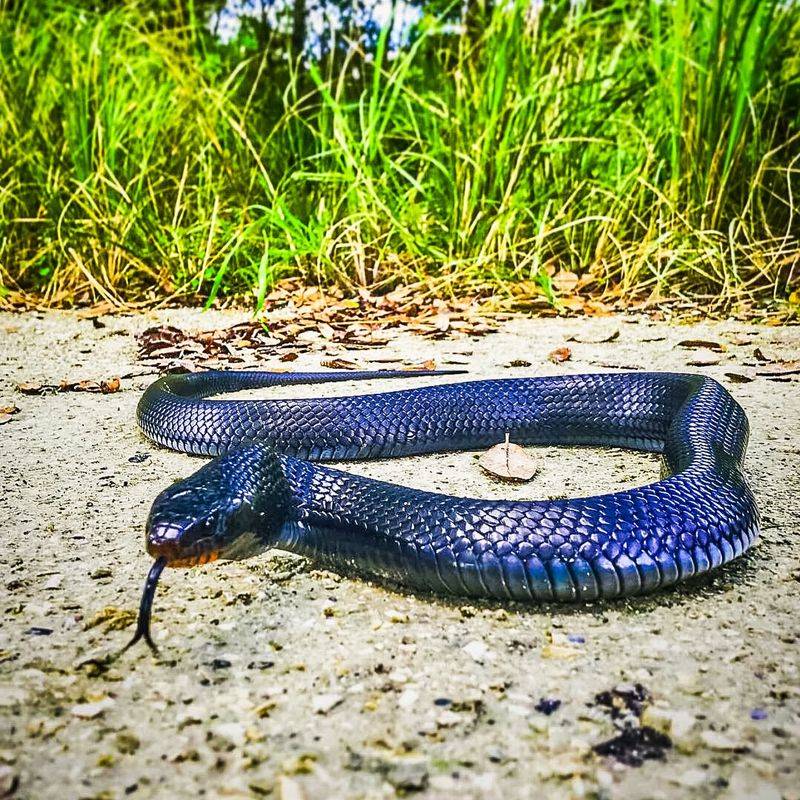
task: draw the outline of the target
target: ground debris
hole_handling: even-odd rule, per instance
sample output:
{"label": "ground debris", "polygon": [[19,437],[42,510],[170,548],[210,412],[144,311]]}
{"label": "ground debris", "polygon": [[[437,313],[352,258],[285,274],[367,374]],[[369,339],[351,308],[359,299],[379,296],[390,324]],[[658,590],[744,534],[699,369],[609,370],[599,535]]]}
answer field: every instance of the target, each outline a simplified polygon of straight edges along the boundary
{"label": "ground debris", "polygon": [[548,358],[551,362],[558,364],[570,360],[572,355],[572,350],[568,347],[564,346],[555,349],[549,353]]}
{"label": "ground debris", "polygon": [[116,376],[105,380],[84,380],[76,382],[61,381],[57,384],[50,384],[39,382],[24,382],[17,385],[18,390],[24,395],[48,395],[71,392],[83,392],[109,394],[119,392],[121,385],[120,378]]}
{"label": "ground debris", "polygon": [[360,290],[357,298],[345,298],[342,291],[303,286],[296,278],[280,282],[266,298],[264,308],[257,319],[243,322],[224,328],[191,333],[171,325],[150,327],[136,335],[139,360],[167,372],[194,371],[203,367],[254,364],[272,355],[282,361],[294,361],[299,353],[311,350],[314,339],[349,349],[376,348],[387,344],[388,340],[382,332],[394,328],[404,328],[426,336],[438,339],[458,334],[481,336],[496,331],[496,323],[481,314],[481,304],[477,298],[444,300],[431,298],[420,289],[406,287],[384,294],[374,294],[365,289]]}
{"label": "ground debris", "polygon": [[123,609],[112,606],[106,606],[84,623],[84,631],[100,625],[104,626],[102,631],[107,632],[125,629],[134,623],[137,618],[137,613],[129,609]]}
{"label": "ground debris", "polygon": [[640,727],[626,727],[617,736],[593,746],[594,752],[602,756],[609,756],[626,765],[636,767],[641,766],[645,760],[654,759],[663,760],[667,749],[671,748],[672,742],[667,735],[647,726]]}
{"label": "ground debris", "polygon": [[507,433],[505,442],[492,447],[481,455],[478,462],[479,466],[486,472],[495,477],[505,480],[524,482],[530,481],[539,470],[535,461],[521,446],[511,443]]}
{"label": "ground debris", "polygon": [[638,718],[642,715],[645,705],[650,701],[650,693],[642,684],[622,684],[610,690],[598,693],[595,697],[595,704],[609,709],[612,719],[619,719],[627,714],[631,714]]}
{"label": "ground debris", "polygon": [[0,408],[0,425],[8,423],[12,420],[14,415],[18,414],[21,410],[15,404],[11,404],[1,407]]}

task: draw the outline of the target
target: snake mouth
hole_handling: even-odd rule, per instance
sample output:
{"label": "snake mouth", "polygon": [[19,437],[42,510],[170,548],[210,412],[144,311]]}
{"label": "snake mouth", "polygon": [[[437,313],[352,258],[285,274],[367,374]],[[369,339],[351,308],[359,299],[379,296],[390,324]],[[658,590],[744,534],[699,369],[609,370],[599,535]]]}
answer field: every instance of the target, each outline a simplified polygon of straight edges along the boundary
{"label": "snake mouth", "polygon": [[172,568],[188,568],[203,565],[217,560],[223,553],[211,536],[195,542],[188,546],[173,538],[150,539],[147,544],[147,552],[156,559],[164,559],[165,565]]}

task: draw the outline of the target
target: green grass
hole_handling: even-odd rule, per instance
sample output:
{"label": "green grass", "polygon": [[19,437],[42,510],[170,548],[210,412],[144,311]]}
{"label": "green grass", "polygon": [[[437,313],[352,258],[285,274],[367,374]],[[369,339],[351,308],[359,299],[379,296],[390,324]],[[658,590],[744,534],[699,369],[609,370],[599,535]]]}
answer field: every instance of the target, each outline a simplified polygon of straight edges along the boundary
{"label": "green grass", "polygon": [[480,40],[447,32],[438,19],[426,17],[403,52],[389,55],[384,34],[367,60],[358,47],[298,68],[280,57],[286,39],[278,36],[262,52],[245,36],[224,46],[199,27],[174,27],[135,2],[94,14],[68,2],[24,0],[0,14],[0,290],[37,292],[50,302],[150,302],[172,296],[205,301],[222,294],[245,294],[259,302],[278,278],[295,273],[320,284],[384,287],[420,280],[441,294],[469,291],[551,291],[550,275],[561,270],[576,272],[595,291],[627,296],[646,294],[786,298],[800,281],[800,4],[752,0],[677,0],[581,3],[517,4],[496,9]]}

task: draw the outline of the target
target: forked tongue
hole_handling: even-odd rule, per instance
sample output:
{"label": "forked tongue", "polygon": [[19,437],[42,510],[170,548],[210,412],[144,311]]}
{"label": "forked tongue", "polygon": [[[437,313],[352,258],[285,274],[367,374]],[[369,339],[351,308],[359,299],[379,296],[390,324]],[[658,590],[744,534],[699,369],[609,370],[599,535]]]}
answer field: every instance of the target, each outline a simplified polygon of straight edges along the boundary
{"label": "forked tongue", "polygon": [[140,603],[136,630],[132,639],[122,650],[123,653],[137,643],[140,639],[144,639],[147,644],[154,654],[158,655],[158,649],[151,637],[150,628],[153,601],[160,576],[168,560],[162,555],[153,562],[146,579]]}

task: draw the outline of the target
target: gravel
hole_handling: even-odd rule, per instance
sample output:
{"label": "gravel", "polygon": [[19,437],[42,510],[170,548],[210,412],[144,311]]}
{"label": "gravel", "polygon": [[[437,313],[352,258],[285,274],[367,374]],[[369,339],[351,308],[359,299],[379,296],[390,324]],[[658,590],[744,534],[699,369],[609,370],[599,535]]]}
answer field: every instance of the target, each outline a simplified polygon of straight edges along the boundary
{"label": "gravel", "polygon": [[[762,537],[748,555],[713,575],[651,597],[577,607],[504,605],[408,594],[365,581],[342,578],[278,551],[248,561],[166,572],[156,599],[154,632],[161,658],[140,646],[109,662],[130,637],[141,586],[150,563],[141,532],[149,505],[160,489],[195,470],[202,461],[155,447],[137,432],[135,404],[152,376],[138,363],[132,333],[157,323],[206,329],[242,321],[244,313],[176,310],[102,319],[103,328],[73,313],[0,314],[0,407],[18,406],[0,421],[0,477],[4,507],[0,644],[0,795],[22,798],[394,798],[575,798],[800,798],[799,562],[800,552],[800,375],[778,375],[780,362],[800,358],[800,330],[731,322],[676,326],[631,316],[586,320],[508,320],[492,335],[439,340],[387,331],[388,346],[353,353],[312,336],[291,369],[319,368],[320,360],[339,356],[369,366],[371,357],[467,362],[471,378],[595,371],[611,366],[701,371],[722,381],[749,413],[753,433],[746,467],[763,516]],[[658,479],[656,456],[597,449],[543,449],[535,454],[540,471],[530,484],[494,482],[468,453],[348,465],[349,470],[422,488],[489,497],[548,497],[605,492]],[[120,392],[20,395],[16,383],[99,381],[122,375]],[[617,747],[596,747],[615,738],[658,748],[657,757],[616,758]],[[716,342],[707,366],[686,366],[701,355],[681,341]],[[547,354],[567,345],[571,359],[555,364]],[[314,387],[313,394],[347,392],[348,386]],[[302,396],[311,390],[294,386],[281,396]],[[357,390],[380,391],[387,385],[375,382]],[[765,370],[755,348],[775,363]],[[617,711],[597,697],[619,699]],[[543,697],[556,713],[542,713]]]}

